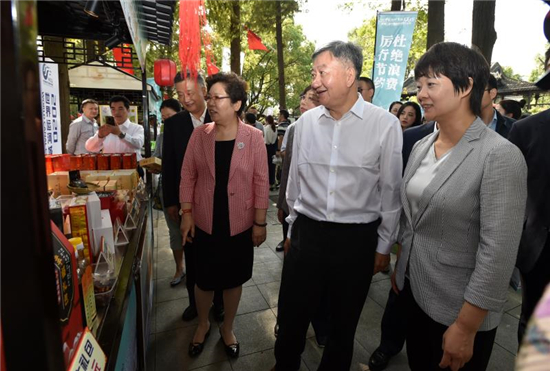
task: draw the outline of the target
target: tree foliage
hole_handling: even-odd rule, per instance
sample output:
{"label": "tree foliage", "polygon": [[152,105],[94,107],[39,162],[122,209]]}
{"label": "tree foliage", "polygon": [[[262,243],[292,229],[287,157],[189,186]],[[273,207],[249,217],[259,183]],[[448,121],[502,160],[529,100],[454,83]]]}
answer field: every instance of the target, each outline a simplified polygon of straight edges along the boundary
{"label": "tree foliage", "polygon": [[[426,52],[427,34],[427,23],[428,19],[427,4],[418,0],[408,10],[414,11],[418,12],[416,24],[413,33],[413,38],[408,60],[405,78],[407,78],[418,60]],[[376,16],[369,19],[365,20],[361,26],[351,30],[348,35],[349,40],[362,47],[364,60],[362,75],[371,76],[373,67],[375,41],[376,27]]]}
{"label": "tree foliage", "polygon": [[542,76],[545,71],[544,65],[545,57],[544,52],[550,48],[550,43],[547,43],[543,52],[542,53],[538,53],[535,58],[536,66],[531,72],[531,73],[528,80],[531,82],[535,82]]}

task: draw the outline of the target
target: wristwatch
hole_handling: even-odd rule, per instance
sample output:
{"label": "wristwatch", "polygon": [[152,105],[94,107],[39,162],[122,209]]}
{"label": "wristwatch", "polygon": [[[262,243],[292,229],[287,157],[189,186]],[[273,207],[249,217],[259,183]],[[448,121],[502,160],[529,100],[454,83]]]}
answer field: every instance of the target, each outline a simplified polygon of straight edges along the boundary
{"label": "wristwatch", "polygon": [[121,139],[124,139],[126,135],[127,134],[123,132],[119,132],[121,133],[117,136]]}

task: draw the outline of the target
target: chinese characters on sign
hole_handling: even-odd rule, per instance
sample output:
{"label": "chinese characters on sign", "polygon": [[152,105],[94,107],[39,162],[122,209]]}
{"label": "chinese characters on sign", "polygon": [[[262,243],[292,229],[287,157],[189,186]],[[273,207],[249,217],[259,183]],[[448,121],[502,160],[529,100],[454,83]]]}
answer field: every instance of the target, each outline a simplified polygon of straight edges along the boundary
{"label": "chinese characters on sign", "polygon": [[393,101],[400,100],[410,47],[412,42],[412,35],[416,20],[417,12],[380,12],[377,18],[377,31],[373,72],[373,79],[376,89],[376,93],[372,103],[383,108],[387,109]]}
{"label": "chinese characters on sign", "polygon": [[43,132],[44,148],[45,154],[62,154],[61,133],[61,127],[59,113],[59,92],[58,69],[57,64],[51,63],[40,63],[40,82]]}
{"label": "chinese characters on sign", "polygon": [[84,335],[81,340],[76,353],[69,368],[70,371],[105,371],[106,357],[96,340],[87,327]]}

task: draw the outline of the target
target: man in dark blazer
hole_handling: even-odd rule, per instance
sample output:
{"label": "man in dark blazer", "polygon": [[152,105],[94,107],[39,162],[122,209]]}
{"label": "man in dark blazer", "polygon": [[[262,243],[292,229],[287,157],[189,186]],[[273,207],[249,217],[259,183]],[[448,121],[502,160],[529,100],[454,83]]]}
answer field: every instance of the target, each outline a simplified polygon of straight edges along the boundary
{"label": "man in dark blazer", "polygon": [[[179,224],[181,219],[179,213],[180,206],[179,193],[182,166],[188,143],[194,128],[205,123],[211,122],[205,101],[206,89],[204,79],[198,74],[196,81],[189,75],[184,79],[179,72],[174,80],[179,100],[185,110],[174,115],[164,121],[163,148],[162,184],[164,206],[170,218]],[[186,285],[189,297],[189,305],[182,314],[182,319],[188,322],[197,316],[194,291],[196,274],[194,264],[194,249],[193,244],[187,243],[184,250],[187,274]],[[217,321],[222,321],[224,313],[221,293],[216,292],[214,299],[214,313]]]}
{"label": "man in dark blazer", "polygon": [[490,74],[487,87],[482,98],[481,109],[481,113],[480,117],[489,128],[495,131],[505,138],[507,138],[510,131],[515,120],[511,118],[502,115],[493,107],[493,103],[498,93],[497,86],[497,79],[491,74]]}
{"label": "man in dark blazer", "polygon": [[528,168],[528,196],[526,210],[526,216],[516,265],[520,271],[522,280],[522,309],[518,331],[518,340],[520,344],[527,324],[536,305],[543,293],[546,285],[550,283],[550,239],[549,235],[550,227],[550,152],[548,148],[550,141],[550,109],[518,121],[513,126],[508,138],[513,143],[523,152]]}

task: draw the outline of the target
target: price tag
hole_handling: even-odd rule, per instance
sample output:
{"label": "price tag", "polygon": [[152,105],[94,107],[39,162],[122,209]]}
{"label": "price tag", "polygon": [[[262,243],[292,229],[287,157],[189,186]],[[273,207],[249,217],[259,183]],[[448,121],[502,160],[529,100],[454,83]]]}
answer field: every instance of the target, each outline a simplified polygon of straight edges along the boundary
{"label": "price tag", "polygon": [[68,369],[70,371],[101,371],[105,370],[106,362],[107,358],[93,335],[87,327],[80,341],[76,352]]}

